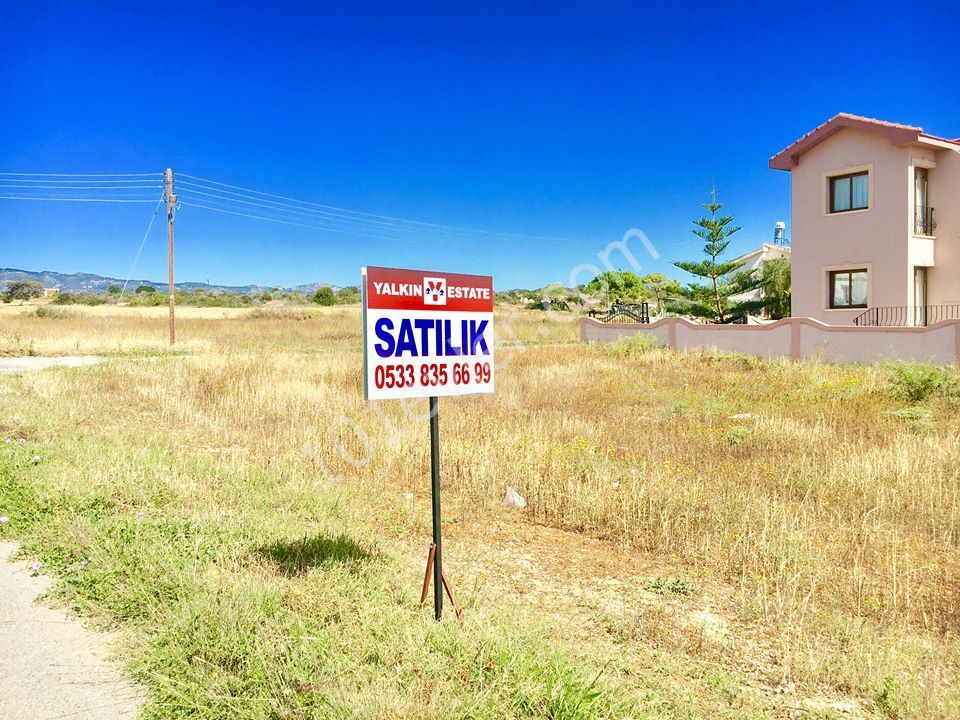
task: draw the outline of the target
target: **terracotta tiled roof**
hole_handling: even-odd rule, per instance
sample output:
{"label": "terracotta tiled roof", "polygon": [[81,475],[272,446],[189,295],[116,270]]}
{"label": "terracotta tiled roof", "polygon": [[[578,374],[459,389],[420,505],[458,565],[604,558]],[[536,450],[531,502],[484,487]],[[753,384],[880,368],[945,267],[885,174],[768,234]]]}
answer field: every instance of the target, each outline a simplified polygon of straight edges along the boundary
{"label": "terracotta tiled roof", "polygon": [[769,163],[771,168],[776,169],[789,170],[797,164],[799,156],[843,128],[855,128],[881,132],[886,135],[894,144],[905,144],[918,141],[921,137],[946,142],[960,144],[960,141],[948,140],[924,133],[921,127],[908,125],[844,113],[839,113],[826,122],[817,127],[771,158]]}

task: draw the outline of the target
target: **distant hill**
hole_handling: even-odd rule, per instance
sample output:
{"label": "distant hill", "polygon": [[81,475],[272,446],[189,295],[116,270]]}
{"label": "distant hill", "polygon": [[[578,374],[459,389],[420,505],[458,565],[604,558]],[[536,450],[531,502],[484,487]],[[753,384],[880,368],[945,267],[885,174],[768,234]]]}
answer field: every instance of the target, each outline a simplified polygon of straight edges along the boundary
{"label": "distant hill", "polygon": [[[111,285],[123,286],[125,281],[121,279],[106,277],[88,273],[76,273],[68,274],[52,271],[30,271],[11,268],[0,268],[0,287],[8,280],[25,279],[41,283],[45,288],[59,288],[61,292],[80,293],[105,293]],[[196,282],[175,283],[178,290],[187,290],[206,289],[251,294],[272,290],[274,286],[256,285],[234,286],[212,285]],[[335,292],[341,288],[327,283],[317,282],[282,289],[286,291],[297,291],[313,295],[319,287],[331,287]],[[162,291],[167,290],[167,284],[163,282],[130,279],[127,283],[127,291],[131,292],[141,285],[148,285]]]}

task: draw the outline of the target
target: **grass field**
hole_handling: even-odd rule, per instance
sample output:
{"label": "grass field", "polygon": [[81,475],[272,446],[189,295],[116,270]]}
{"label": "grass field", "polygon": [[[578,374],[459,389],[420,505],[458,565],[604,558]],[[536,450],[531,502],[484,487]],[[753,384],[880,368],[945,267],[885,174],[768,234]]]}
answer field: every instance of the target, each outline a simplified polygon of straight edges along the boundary
{"label": "grass field", "polygon": [[[426,402],[366,404],[360,389],[359,312],[355,307],[286,312],[191,309],[182,313],[175,353],[166,344],[165,309],[76,308],[42,317],[32,307],[0,307],[0,354],[106,354],[110,361],[94,367],[0,377],[0,481],[0,536],[21,540],[24,553],[61,578],[55,598],[118,635],[117,651],[150,693],[149,718],[955,718],[960,716],[960,393],[954,373],[894,383],[892,369],[764,362],[718,353],[679,355],[639,345],[578,345],[576,324],[538,312],[499,313],[497,393],[441,402],[446,568],[467,614],[462,629],[451,616],[438,625],[417,605],[430,528]],[[527,497],[525,511],[500,508],[506,484]]]}

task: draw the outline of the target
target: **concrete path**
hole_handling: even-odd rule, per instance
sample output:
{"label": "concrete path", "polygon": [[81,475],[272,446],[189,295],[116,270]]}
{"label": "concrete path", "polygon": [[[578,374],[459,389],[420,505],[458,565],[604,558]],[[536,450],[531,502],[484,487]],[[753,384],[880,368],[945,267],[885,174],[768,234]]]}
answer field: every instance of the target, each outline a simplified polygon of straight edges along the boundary
{"label": "concrete path", "polygon": [[104,637],[84,628],[76,618],[65,612],[37,605],[34,600],[52,585],[53,581],[45,576],[34,576],[26,561],[7,562],[17,546],[0,541],[0,719],[10,720],[130,720],[138,714],[142,696],[137,687],[112,664],[105,661],[99,653]]}
{"label": "concrete path", "polygon": [[0,372],[16,372],[33,371],[55,366],[80,367],[91,365],[102,362],[105,358],[94,356],[64,356],[62,357],[0,357]]}

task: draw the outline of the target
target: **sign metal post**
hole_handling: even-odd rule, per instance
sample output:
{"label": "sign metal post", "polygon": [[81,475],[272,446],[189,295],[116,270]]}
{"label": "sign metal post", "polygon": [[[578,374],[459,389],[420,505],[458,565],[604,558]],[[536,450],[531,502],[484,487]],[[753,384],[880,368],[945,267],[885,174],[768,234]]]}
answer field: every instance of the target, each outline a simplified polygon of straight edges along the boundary
{"label": "sign metal post", "polygon": [[434,596],[435,618],[440,621],[442,615],[443,597],[442,581],[444,577],[442,569],[441,534],[440,470],[438,400],[437,396],[431,396],[429,400],[430,416],[431,470],[431,491],[432,503]]}

